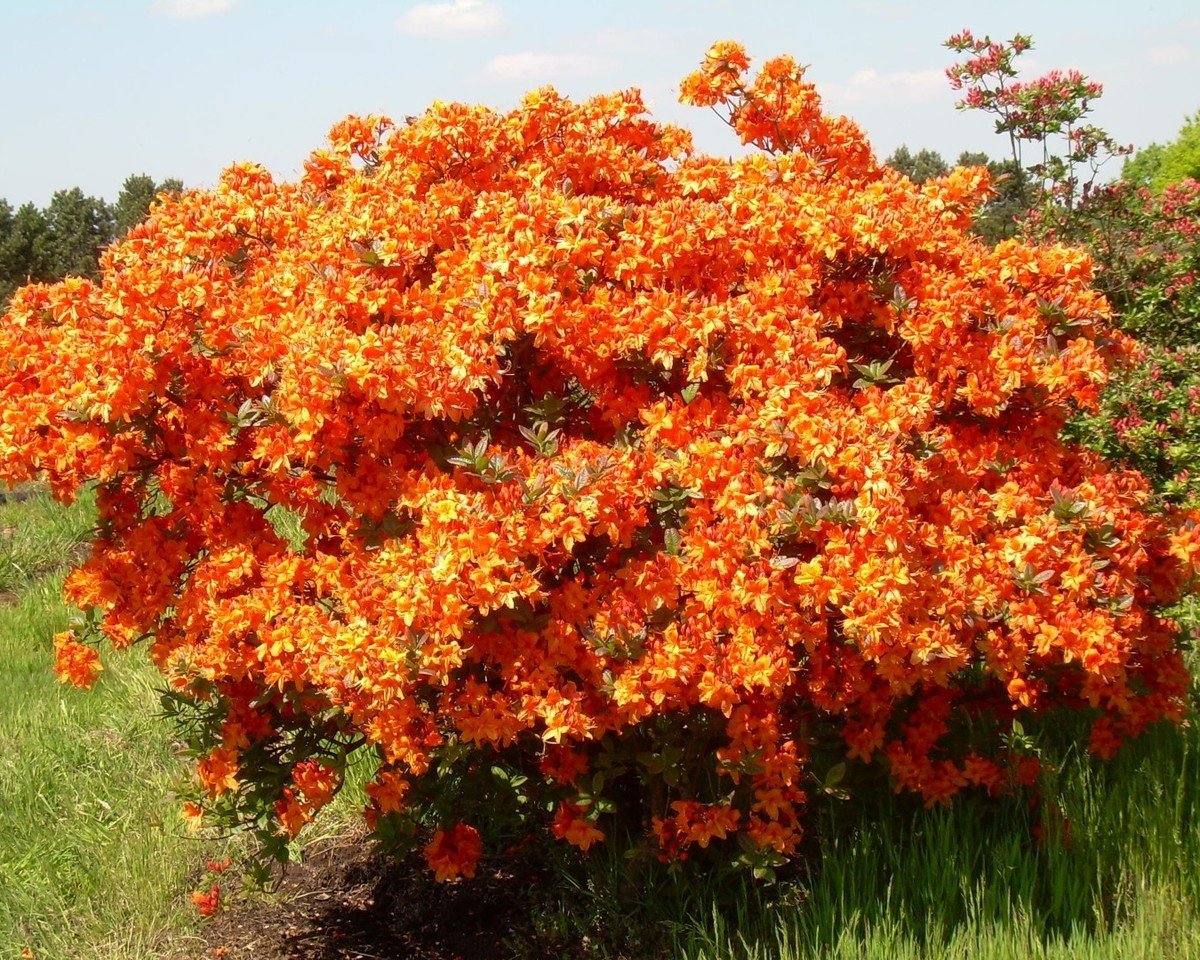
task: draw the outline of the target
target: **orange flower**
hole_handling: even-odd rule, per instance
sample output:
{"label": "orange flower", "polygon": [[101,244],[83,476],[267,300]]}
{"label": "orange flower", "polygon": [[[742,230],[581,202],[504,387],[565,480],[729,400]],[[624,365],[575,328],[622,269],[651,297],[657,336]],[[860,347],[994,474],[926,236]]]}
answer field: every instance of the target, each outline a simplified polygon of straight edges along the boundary
{"label": "orange flower", "polygon": [[573,784],[589,770],[589,762],[586,754],[560,746],[549,746],[539,765],[539,769],[546,777],[563,784]]}
{"label": "orange flower", "polygon": [[275,815],[284,834],[289,838],[295,838],[304,826],[312,820],[312,814],[308,806],[298,798],[295,792],[290,788],[284,788],[282,795],[275,805]]}
{"label": "orange flower", "polygon": [[212,916],[220,910],[222,903],[220,885],[214,881],[207,891],[199,890],[193,891],[190,895],[190,900],[197,908],[200,915],[205,917]]}
{"label": "orange flower", "polygon": [[551,828],[551,833],[586,852],[594,844],[604,840],[606,834],[596,826],[594,820],[585,816],[584,808],[576,804],[565,801],[558,806]]}
{"label": "orange flower", "polygon": [[89,689],[95,682],[103,668],[100,662],[99,654],[94,648],[75,641],[73,633],[65,632],[56,635],[54,639],[55,669],[61,682],[68,683],[80,688]]}
{"label": "orange flower", "polygon": [[334,767],[312,760],[305,760],[293,767],[292,776],[293,782],[303,797],[308,808],[312,810],[320,809],[332,800],[340,784],[340,775]]}
{"label": "orange flower", "polygon": [[375,780],[365,785],[365,790],[374,806],[379,812],[386,813],[396,812],[403,809],[403,802],[408,790],[408,782],[392,771],[380,771],[376,776]]}
{"label": "orange flower", "polygon": [[439,882],[451,880],[461,876],[473,878],[482,849],[480,835],[474,827],[460,823],[448,830],[438,829],[424,849],[424,856]]}
{"label": "orange flower", "polygon": [[219,747],[210,752],[206,757],[200,760],[197,766],[197,773],[201,783],[210,796],[214,798],[225,792],[237,789],[239,766],[236,750],[226,747]]}
{"label": "orange flower", "polygon": [[180,811],[180,816],[184,821],[188,827],[189,831],[194,832],[198,830],[203,824],[205,816],[204,809],[199,805],[190,801],[183,804]]}

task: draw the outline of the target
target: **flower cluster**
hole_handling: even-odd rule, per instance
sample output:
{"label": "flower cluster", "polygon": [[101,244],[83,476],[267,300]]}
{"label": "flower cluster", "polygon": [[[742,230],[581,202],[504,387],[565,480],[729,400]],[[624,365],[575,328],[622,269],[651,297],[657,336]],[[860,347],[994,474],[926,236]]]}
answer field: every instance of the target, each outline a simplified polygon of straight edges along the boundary
{"label": "flower cluster", "polygon": [[57,634],[54,639],[55,670],[61,681],[83,689],[90,689],[98,678],[102,668],[98,651],[92,646],[78,642],[72,633],[68,631]]}
{"label": "flower cluster", "polygon": [[0,328],[0,476],[13,481],[44,475],[62,498],[94,482],[101,519],[91,555],[66,581],[67,598],[88,612],[65,655],[71,674],[90,681],[95,666],[73,644],[104,635],[116,648],[145,641],[194,737],[205,808],[266,827],[282,846],[337,791],[348,756],[365,749],[379,758],[367,816],[378,832],[420,844],[441,878],[472,873],[486,841],[542,830],[584,849],[616,834],[641,836],[665,857],[722,849],[757,866],[798,849],[809,796],[842,760],[874,764],[933,804],[970,788],[997,791],[1037,775],[1009,737],[1015,722],[1062,708],[1094,718],[1099,751],[1183,710],[1187,679],[1173,624],[1156,613],[1194,576],[1200,537],[1190,519],[1151,510],[1148,483],[1059,437],[1073,409],[1095,406],[1112,354],[1126,351],[1083,252],[1064,246],[982,245],[968,229],[989,188],[985,170],[959,170],[919,186],[877,162],[854,123],[824,115],[817,93],[791,58],[769,60],[753,78],[741,46],[720,43],[682,84],[684,99],[721,110],[753,153],[731,160],[695,154],[685,131],[652,122],[635,90],[573,103],[544,88],[509,113],[441,102],[400,127],[376,116],[343,121],[293,184],[246,164],[228,169],[215,189],[168,197],[103,260],[103,279],[24,288]]}
{"label": "flower cluster", "polygon": [[482,851],[482,844],[479,833],[474,827],[460,823],[447,830],[438,829],[423,851],[427,862],[439,881],[453,879],[460,876],[473,877]]}

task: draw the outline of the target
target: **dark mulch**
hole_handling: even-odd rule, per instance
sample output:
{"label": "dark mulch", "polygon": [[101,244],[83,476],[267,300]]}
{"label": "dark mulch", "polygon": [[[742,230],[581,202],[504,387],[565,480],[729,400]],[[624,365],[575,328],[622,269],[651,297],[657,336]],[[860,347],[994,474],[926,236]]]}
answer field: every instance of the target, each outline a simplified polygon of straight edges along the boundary
{"label": "dark mulch", "polygon": [[204,924],[204,947],[195,957],[222,957],[226,960],[492,960],[564,956],[560,949],[537,950],[533,944],[530,890],[544,879],[532,865],[517,859],[480,868],[474,880],[437,884],[419,857],[400,860],[377,854],[365,840],[355,837],[338,839],[310,853],[303,864],[289,866],[275,894],[251,896],[236,902]]}

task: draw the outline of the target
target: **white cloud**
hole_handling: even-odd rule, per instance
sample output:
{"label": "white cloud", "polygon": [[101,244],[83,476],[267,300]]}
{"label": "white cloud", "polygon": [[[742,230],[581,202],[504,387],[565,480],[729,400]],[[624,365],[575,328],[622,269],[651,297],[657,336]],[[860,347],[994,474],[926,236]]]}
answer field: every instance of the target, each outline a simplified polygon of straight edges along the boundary
{"label": "white cloud", "polygon": [[832,97],[842,102],[855,104],[874,103],[891,104],[925,102],[935,98],[941,92],[949,89],[944,71],[937,69],[880,73],[873,69],[864,69],[853,74],[847,82],[822,84]]}
{"label": "white cloud", "polygon": [[155,0],[151,8],[154,13],[180,19],[197,18],[228,12],[238,0]]}
{"label": "white cloud", "polygon": [[487,74],[500,79],[523,81],[543,81],[558,78],[579,77],[593,75],[604,71],[617,64],[613,58],[590,55],[526,51],[520,53],[495,56],[485,67]]}
{"label": "white cloud", "polygon": [[1188,61],[1190,54],[1189,49],[1183,44],[1176,43],[1152,47],[1147,52],[1147,59],[1149,63],[1156,65],[1168,65]]}
{"label": "white cloud", "polygon": [[424,37],[439,36],[459,36],[484,33],[502,28],[505,24],[504,13],[498,5],[487,0],[452,0],[446,3],[421,4],[412,8],[396,21],[396,29],[405,34]]}

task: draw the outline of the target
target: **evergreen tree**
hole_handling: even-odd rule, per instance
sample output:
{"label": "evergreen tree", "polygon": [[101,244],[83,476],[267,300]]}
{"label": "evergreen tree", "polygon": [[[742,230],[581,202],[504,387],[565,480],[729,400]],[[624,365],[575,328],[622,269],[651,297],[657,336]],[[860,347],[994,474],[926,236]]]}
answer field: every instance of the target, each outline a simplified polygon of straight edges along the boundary
{"label": "evergreen tree", "polygon": [[977,212],[973,229],[975,233],[991,244],[1014,236],[1018,233],[1020,220],[1028,211],[1026,192],[1023,188],[1024,170],[1010,158],[1002,160],[992,160],[986,153],[979,151],[963,151],[956,160],[956,166],[982,166],[988,169],[992,179],[993,197]]}
{"label": "evergreen tree", "polygon": [[113,212],[105,201],[85,195],[79,187],[57,191],[46,209],[45,218],[51,237],[51,271],[55,278],[75,275],[95,278],[99,276],[98,261],[100,250],[114,239]]}
{"label": "evergreen tree", "polygon": [[14,214],[6,201],[3,205],[4,214],[0,218],[0,310],[5,305],[15,290],[27,282],[46,282],[57,278],[54,272],[53,240],[46,218],[33,203],[24,204]]}
{"label": "evergreen tree", "polygon": [[938,152],[930,149],[923,149],[913,154],[906,145],[901,145],[883,162],[903,173],[916,184],[921,184],[927,180],[942,176],[949,172],[950,167]]}

